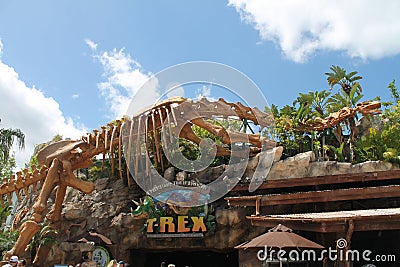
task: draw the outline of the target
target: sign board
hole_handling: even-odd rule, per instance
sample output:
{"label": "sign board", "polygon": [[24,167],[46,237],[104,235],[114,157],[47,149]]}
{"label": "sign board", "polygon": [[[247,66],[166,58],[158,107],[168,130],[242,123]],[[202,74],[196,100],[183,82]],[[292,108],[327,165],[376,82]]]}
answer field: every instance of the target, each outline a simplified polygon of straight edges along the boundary
{"label": "sign board", "polygon": [[142,231],[150,238],[189,237],[203,237],[205,233],[209,234],[215,231],[216,225],[213,207],[205,201],[204,205],[198,206],[183,206],[178,204],[182,203],[186,204],[190,202],[192,198],[207,197],[191,191],[179,190],[180,191],[167,192],[160,195],[155,199],[149,196],[146,196],[132,213],[133,217],[142,218],[147,218]]}
{"label": "sign board", "polygon": [[95,250],[93,252],[92,257],[92,261],[95,261],[98,265],[102,267],[106,267],[110,260],[110,256],[109,253],[106,248],[105,248],[101,246],[96,246]]}

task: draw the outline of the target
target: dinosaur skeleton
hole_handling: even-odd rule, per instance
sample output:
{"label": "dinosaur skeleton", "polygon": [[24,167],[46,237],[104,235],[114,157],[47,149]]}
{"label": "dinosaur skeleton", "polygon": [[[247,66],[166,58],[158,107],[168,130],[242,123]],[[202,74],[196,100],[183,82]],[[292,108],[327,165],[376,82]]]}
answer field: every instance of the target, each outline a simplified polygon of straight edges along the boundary
{"label": "dinosaur skeleton", "polygon": [[336,112],[330,114],[328,117],[324,118],[316,117],[313,121],[309,122],[302,122],[295,130],[302,131],[321,131],[328,128],[331,128],[335,126],[349,118],[353,118],[358,114],[356,113],[360,113],[364,116],[380,114],[382,112],[378,109],[381,107],[381,103],[377,101],[366,101],[357,104],[354,108],[345,107]]}
{"label": "dinosaur skeleton", "polygon": [[[31,165],[31,172],[27,169],[12,175],[9,179],[5,178],[0,186],[0,202],[6,195],[9,203],[11,203],[12,193],[15,192],[19,202],[21,190],[28,196],[30,187],[37,196],[33,208],[33,213],[19,228],[20,234],[13,248],[7,252],[5,259],[9,259],[11,255],[22,256],[27,245],[35,234],[40,230],[40,224],[46,216],[47,221],[56,226],[61,217],[62,206],[68,185],[84,193],[91,193],[94,189],[93,182],[80,180],[73,174],[74,170],[91,167],[93,156],[101,154],[110,154],[112,175],[114,175],[115,163],[114,153],[117,153],[119,175],[122,179],[123,169],[128,165],[122,162],[122,141],[139,141],[144,137],[147,150],[152,149],[154,162],[162,163],[161,143],[167,138],[166,130],[170,133],[180,129],[178,136],[200,145],[201,140],[192,130],[191,125],[196,125],[221,138],[223,144],[244,143],[252,143],[251,156],[261,150],[262,146],[275,146],[274,142],[266,140],[258,134],[251,134],[229,131],[218,125],[213,124],[206,119],[215,116],[222,118],[236,117],[243,121],[251,121],[254,125],[267,126],[273,124],[273,118],[257,109],[247,107],[239,103],[230,103],[222,99],[215,101],[209,101],[205,99],[194,101],[180,97],[175,97],[158,103],[140,113],[132,118],[127,118],[110,123],[76,141],[66,140],[51,144],[39,151],[37,157],[40,166]],[[56,189],[55,203],[53,208],[47,215],[47,200],[54,189]],[[229,155],[230,150],[222,146],[217,146],[217,155]],[[136,145],[134,153],[139,154],[143,152],[140,145]],[[137,156],[134,165],[141,164]],[[128,185],[132,184],[127,171]],[[139,175],[135,166],[135,176]],[[39,183],[41,188],[38,195],[38,187]],[[129,157],[126,162],[130,162]]]}

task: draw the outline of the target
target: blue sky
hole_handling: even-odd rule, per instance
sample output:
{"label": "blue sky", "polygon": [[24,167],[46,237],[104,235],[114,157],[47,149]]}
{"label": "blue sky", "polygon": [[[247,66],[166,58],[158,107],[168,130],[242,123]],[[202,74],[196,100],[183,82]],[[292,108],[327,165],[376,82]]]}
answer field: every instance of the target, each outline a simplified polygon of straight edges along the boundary
{"label": "blue sky", "polygon": [[248,76],[260,87],[269,102],[281,106],[291,103],[300,92],[328,89],[325,74],[331,65],[338,65],[350,71],[355,69],[363,77],[362,84],[366,100],[379,95],[386,100],[390,98],[386,85],[394,79],[400,80],[400,17],[400,3],[396,1],[280,1],[254,0],[156,1],[10,1],[0,0],[0,98],[2,102],[0,109],[1,127],[12,127],[21,128],[27,136],[27,149],[23,152],[17,152],[17,161],[22,162],[29,157],[34,144],[47,141],[57,133],[75,137],[88,130],[96,128],[114,118],[124,109],[124,104],[149,76],[175,64],[198,60],[219,62],[234,67]]}

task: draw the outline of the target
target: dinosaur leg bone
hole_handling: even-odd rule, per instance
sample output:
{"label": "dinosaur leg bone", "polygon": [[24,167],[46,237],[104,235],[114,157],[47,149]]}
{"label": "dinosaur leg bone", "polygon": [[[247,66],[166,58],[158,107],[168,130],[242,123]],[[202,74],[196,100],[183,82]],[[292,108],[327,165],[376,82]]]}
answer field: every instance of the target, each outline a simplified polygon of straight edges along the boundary
{"label": "dinosaur leg bone", "polygon": [[6,255],[5,259],[8,260],[11,256],[15,255],[22,256],[23,253],[26,247],[36,233],[40,230],[41,227],[37,222],[29,220],[22,224],[19,230],[20,234],[16,242],[11,250],[6,253]]}
{"label": "dinosaur leg bone", "polygon": [[59,172],[61,169],[61,165],[60,161],[56,158],[57,159],[53,159],[53,160],[43,184],[41,191],[33,207],[34,211],[34,213],[30,219],[38,223],[41,221],[45,212],[47,204],[47,201],[51,193],[56,186],[59,182]]}
{"label": "dinosaur leg bone", "polygon": [[61,216],[62,206],[66,193],[66,186],[61,184],[60,184],[57,189],[55,202],[54,207],[49,213],[46,217],[50,222],[54,223],[60,221]]}
{"label": "dinosaur leg bone", "polygon": [[21,256],[23,252],[27,245],[35,234],[40,230],[40,226],[38,224],[42,219],[46,209],[47,200],[50,195],[52,191],[59,181],[59,171],[61,166],[59,159],[53,159],[51,166],[48,172],[40,193],[33,207],[34,212],[30,219],[22,224],[20,228],[20,234],[13,248],[7,253],[6,258],[12,255],[16,255]]}
{"label": "dinosaur leg bone", "polygon": [[62,165],[63,169],[61,174],[60,175],[60,185],[65,186],[69,186],[79,190],[79,191],[83,192],[87,194],[91,193],[94,189],[94,185],[92,182],[86,181],[79,179],[73,174],[73,170],[70,161],[64,160],[63,162],[62,160]]}

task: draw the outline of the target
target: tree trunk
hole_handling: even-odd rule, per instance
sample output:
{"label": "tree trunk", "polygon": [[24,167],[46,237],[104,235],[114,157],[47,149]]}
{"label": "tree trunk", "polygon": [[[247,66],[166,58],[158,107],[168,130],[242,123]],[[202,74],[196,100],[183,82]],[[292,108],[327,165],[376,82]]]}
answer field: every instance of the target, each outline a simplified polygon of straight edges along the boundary
{"label": "tree trunk", "polygon": [[356,132],[356,123],[354,118],[349,118],[350,135],[349,139],[350,157],[350,162],[353,162],[355,158],[354,151],[354,144],[356,137],[357,133]]}
{"label": "tree trunk", "polygon": [[325,138],[326,140],[325,135],[325,129],[322,133],[322,157],[324,162],[326,158],[325,147],[325,142],[326,142]]}

